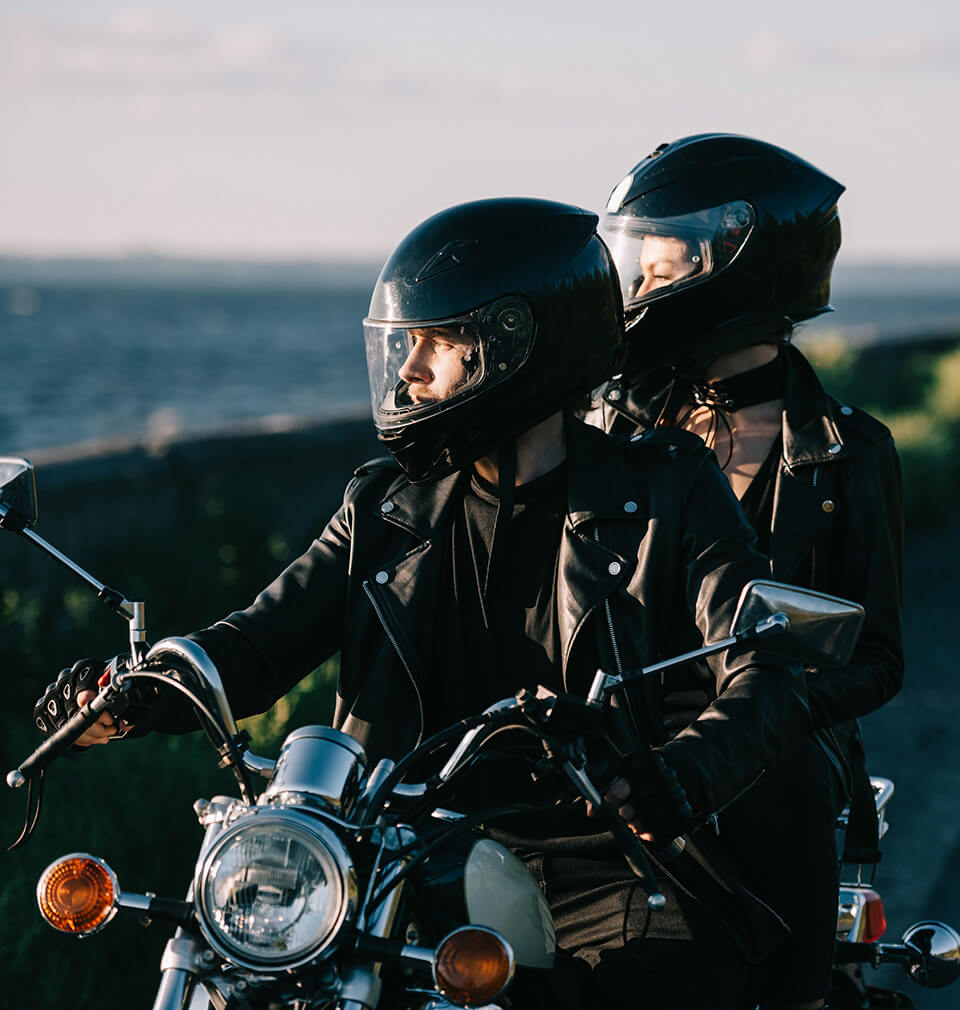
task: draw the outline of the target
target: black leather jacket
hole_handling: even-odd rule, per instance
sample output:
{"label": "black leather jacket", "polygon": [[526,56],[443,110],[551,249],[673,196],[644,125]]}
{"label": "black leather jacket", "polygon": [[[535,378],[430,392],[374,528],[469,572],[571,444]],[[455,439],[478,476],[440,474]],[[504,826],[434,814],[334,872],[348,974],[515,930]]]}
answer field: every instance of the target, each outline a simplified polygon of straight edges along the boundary
{"label": "black leather jacket", "polygon": [[[896,694],[902,685],[904,663],[901,612],[903,534],[902,485],[898,456],[889,430],[874,418],[829,396],[800,350],[787,345],[788,365],[782,428],[783,454],[776,474],[770,547],[770,569],[774,579],[809,587],[860,602],[867,610],[863,631],[851,661],[843,670],[815,671],[807,683],[814,728],[825,730],[836,726],[847,740],[854,729],[849,721],[877,709]],[[624,383],[612,382],[604,392],[601,417],[590,418],[621,437],[649,429],[659,415],[668,392],[671,375],[665,370],[653,373],[632,388]]]}
{"label": "black leather jacket", "polygon": [[[334,723],[361,741],[371,758],[400,757],[419,741],[424,729],[423,694],[429,690],[432,631],[451,504],[458,500],[456,474],[427,485],[411,485],[390,459],[361,466],[346,491],[343,505],[314,544],[248,607],[195,636],[221,668],[230,699],[239,715],[262,711],[323,660],[341,650],[341,663]],[[713,457],[696,437],[675,429],[623,444],[578,421],[568,422],[568,511],[559,551],[556,600],[564,682],[569,690],[584,693],[598,667],[628,670],[726,635],[743,584],[769,576],[767,561],[753,549],[754,537]],[[711,660],[719,697],[699,719],[661,749],[688,792],[695,813],[704,818],[727,803],[811,727],[802,674],[742,649]],[[631,693],[628,708],[619,713],[622,750],[663,741],[659,679],[645,677]],[[184,729],[160,719],[158,729]]]}

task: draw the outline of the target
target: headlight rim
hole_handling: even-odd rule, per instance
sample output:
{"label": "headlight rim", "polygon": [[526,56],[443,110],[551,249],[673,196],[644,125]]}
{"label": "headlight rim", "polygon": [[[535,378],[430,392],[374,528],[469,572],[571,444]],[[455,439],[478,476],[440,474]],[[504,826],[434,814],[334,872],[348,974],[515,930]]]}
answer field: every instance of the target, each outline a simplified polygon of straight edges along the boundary
{"label": "headlight rim", "polygon": [[[196,918],[203,936],[214,951],[233,964],[256,971],[286,971],[320,959],[334,947],[346,924],[356,918],[357,892],[355,868],[349,852],[331,828],[303,809],[278,809],[272,806],[250,807],[213,839],[204,850],[196,868],[193,887]],[[328,929],[299,953],[295,953],[288,958],[269,959],[253,957],[238,944],[233,943],[215,923],[213,910],[207,907],[206,888],[213,863],[241,832],[254,825],[266,828],[277,825],[307,835],[311,841],[325,851],[330,866],[336,871],[331,878],[337,889],[338,912]]]}

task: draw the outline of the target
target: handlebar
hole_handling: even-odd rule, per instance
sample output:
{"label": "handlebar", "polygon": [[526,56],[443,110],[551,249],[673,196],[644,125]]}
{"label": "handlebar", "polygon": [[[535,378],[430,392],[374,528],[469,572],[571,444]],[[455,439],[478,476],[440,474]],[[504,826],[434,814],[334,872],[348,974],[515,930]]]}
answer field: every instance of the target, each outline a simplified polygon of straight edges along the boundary
{"label": "handlebar", "polygon": [[[157,643],[147,654],[144,663],[129,670],[112,670],[110,682],[103,686],[99,694],[67,720],[65,724],[47,739],[16,768],[7,774],[7,783],[12,789],[21,787],[42,771],[67,750],[99,716],[120,698],[130,682],[139,679],[160,680],[183,693],[203,717],[201,721],[222,760],[223,765],[233,767],[243,799],[248,803],[254,803],[253,787],[249,779],[250,771],[269,777],[273,763],[254,758],[244,761],[245,748],[227,699],[223,684],[216,667],[201,647],[190,639],[168,638]],[[205,698],[201,698],[177,679],[158,672],[155,666],[169,663],[180,664],[196,676],[202,685]],[[148,669],[145,664],[153,663],[154,669]]]}
{"label": "handlebar", "polygon": [[9,772],[6,779],[8,786],[12,788],[20,788],[30,779],[50,765],[53,761],[67,751],[89,726],[96,722],[102,712],[106,709],[115,693],[107,684],[96,697],[82,707],[55,732],[36,748],[16,769]]}

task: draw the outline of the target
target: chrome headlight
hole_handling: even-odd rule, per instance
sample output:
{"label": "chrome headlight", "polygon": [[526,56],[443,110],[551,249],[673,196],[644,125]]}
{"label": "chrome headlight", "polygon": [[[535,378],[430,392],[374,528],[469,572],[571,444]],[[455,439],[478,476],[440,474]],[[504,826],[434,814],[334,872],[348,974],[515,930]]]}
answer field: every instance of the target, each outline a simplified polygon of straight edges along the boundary
{"label": "chrome headlight", "polygon": [[319,956],[332,947],[343,925],[356,911],[356,881],[351,858],[331,829],[298,811],[254,808],[219,835],[199,863],[195,887],[198,918],[203,932],[212,947],[224,957],[246,968],[289,969]]}

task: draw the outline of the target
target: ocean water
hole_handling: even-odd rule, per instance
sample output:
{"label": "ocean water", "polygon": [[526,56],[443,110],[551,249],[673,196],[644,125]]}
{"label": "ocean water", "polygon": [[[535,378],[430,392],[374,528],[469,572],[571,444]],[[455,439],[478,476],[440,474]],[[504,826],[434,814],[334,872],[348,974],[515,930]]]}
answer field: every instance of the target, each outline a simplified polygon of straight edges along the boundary
{"label": "ocean water", "polygon": [[[362,264],[339,268],[300,264],[255,265],[136,261],[54,263],[0,258],[0,455],[21,455],[35,449],[122,436],[138,437],[210,429],[268,415],[312,416],[342,409],[369,410],[361,325],[378,268]],[[806,326],[803,341],[830,332],[851,343],[960,331],[960,267],[889,267],[837,268],[833,301],[838,311]]]}

